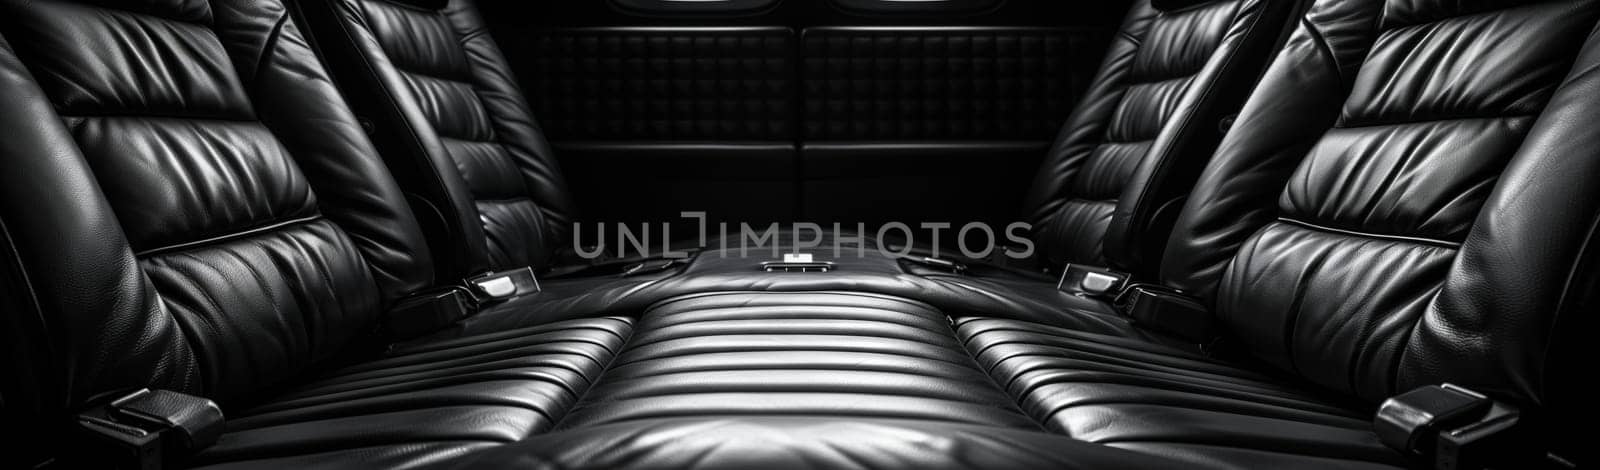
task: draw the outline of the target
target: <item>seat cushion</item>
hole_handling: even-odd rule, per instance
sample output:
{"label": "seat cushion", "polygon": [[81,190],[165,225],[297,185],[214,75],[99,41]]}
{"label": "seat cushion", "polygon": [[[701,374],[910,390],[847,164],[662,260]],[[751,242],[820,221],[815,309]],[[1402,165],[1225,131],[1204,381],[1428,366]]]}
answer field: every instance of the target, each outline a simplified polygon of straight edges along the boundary
{"label": "seat cushion", "polygon": [[552,428],[582,395],[632,333],[631,321],[621,318],[600,318],[571,321],[441,342],[409,346],[380,358],[335,370],[255,407],[228,414],[228,429],[217,444],[195,458],[198,465],[221,468],[393,468],[421,464],[484,448],[517,441]]}
{"label": "seat cushion", "polygon": [[1038,425],[1019,410],[1010,397],[995,386],[955,339],[947,316],[926,304],[892,297],[859,293],[751,292],[696,295],[671,299],[648,310],[638,321],[639,333],[602,380],[560,426],[564,430],[639,420],[679,417],[758,419],[791,416],[834,417],[852,420],[907,419],[1039,430]]}
{"label": "seat cushion", "polygon": [[525,441],[464,456],[441,468],[464,469],[543,468],[580,469],[659,469],[682,468],[734,469],[803,469],[826,468],[857,469],[1001,469],[1166,470],[1186,467],[1182,461],[1084,442],[1044,431],[942,422],[883,419],[840,419],[836,417],[766,417],[756,418],[670,418],[612,424],[536,436]]}
{"label": "seat cushion", "polygon": [[965,318],[956,321],[957,334],[991,376],[1021,403],[1021,407],[1051,430],[1076,439],[1188,461],[1198,468],[1392,468],[1403,464],[1401,456],[1382,445],[1371,429],[1371,412],[1341,405],[1292,385],[1289,381],[1178,349],[1140,341],[1004,319]]}

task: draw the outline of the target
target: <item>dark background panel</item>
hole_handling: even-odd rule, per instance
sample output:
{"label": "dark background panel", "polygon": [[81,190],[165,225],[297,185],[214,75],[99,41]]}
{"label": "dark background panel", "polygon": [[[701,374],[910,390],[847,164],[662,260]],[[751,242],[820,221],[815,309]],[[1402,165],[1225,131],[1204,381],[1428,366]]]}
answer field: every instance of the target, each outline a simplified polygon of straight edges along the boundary
{"label": "dark background panel", "polygon": [[680,210],[705,210],[721,220],[843,222],[1008,221],[1017,219],[1023,192],[1051,140],[1091,79],[1110,36],[1128,6],[1122,1],[1005,0],[993,7],[949,13],[901,12],[870,14],[839,8],[827,0],[784,0],[766,9],[734,15],[660,15],[620,9],[603,0],[533,2],[485,0],[480,3],[567,171],[587,221],[628,222],[672,220]]}
{"label": "dark background panel", "polygon": [[592,27],[548,29],[526,36],[515,66],[530,102],[551,140],[744,141],[790,142],[795,136],[794,32],[787,27]]}
{"label": "dark background panel", "polygon": [[1094,31],[1031,27],[818,27],[805,29],[802,41],[803,136],[807,140],[1050,140],[1086,85],[1104,47],[1101,36]]}

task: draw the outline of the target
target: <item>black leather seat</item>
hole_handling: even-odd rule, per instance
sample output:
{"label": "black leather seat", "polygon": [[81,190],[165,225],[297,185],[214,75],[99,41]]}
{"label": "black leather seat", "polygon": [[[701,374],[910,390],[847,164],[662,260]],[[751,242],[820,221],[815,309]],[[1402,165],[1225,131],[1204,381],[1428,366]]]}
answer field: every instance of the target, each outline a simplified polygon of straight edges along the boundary
{"label": "black leather seat", "polygon": [[[590,293],[630,316],[558,319],[568,299],[521,298],[498,308],[556,314],[535,326],[371,348],[369,334],[396,301],[436,287],[432,256],[403,196],[282,3],[270,0],[180,0],[122,3],[9,0],[0,4],[0,127],[13,131],[0,142],[0,220],[8,344],[30,360],[20,375],[35,387],[5,391],[8,413],[25,406],[43,430],[22,448],[69,456],[77,442],[64,431],[76,411],[134,388],[160,388],[213,398],[228,414],[228,433],[187,463],[220,467],[805,466],[1144,468],[1389,467],[1405,461],[1380,445],[1364,420],[1377,402],[1417,386],[1453,382],[1488,394],[1552,422],[1576,421],[1580,326],[1596,303],[1600,149],[1599,1],[1428,3],[1328,0],[1313,5],[1242,111],[1178,219],[1159,280],[1209,306],[1239,352],[1217,359],[1161,342],[1124,321],[1046,318],[1049,302],[969,289],[864,259],[847,278],[761,273],[730,261],[697,262],[678,277]],[[1015,305],[1031,322],[973,311]],[[939,293],[939,302],[859,292]]]}
{"label": "black leather seat", "polygon": [[399,138],[379,140],[379,148],[406,190],[419,196],[424,225],[435,237],[434,248],[449,260],[439,266],[443,275],[461,278],[482,272],[533,267],[541,270],[559,263],[558,252],[570,252],[574,205],[557,161],[532,116],[511,72],[475,10],[465,3],[433,0],[405,1],[318,1],[297,2],[305,23],[314,30],[318,47],[332,59],[328,63],[357,113],[372,123],[376,133]]}
{"label": "black leather seat", "polygon": [[320,374],[259,404],[228,410],[228,431],[216,445],[194,457],[189,464],[209,468],[335,468],[356,465],[371,468],[394,468],[414,466],[476,450],[512,443],[531,435],[546,432],[566,416],[631,335],[630,320],[621,317],[569,321],[396,349],[382,356]]}
{"label": "black leather seat", "polygon": [[[358,113],[371,119],[382,134],[407,137],[381,143],[405,186],[429,199],[429,213],[442,213],[448,247],[437,249],[474,264],[464,271],[548,266],[551,254],[571,243],[566,233],[573,205],[551,154],[504,61],[471,2],[442,0],[301,0],[299,4]],[[1068,122],[1035,183],[1028,210],[1045,263],[1057,267],[1068,262],[1106,264],[1102,240],[1118,251],[1121,266],[1142,266],[1146,252],[1162,243],[1176,207],[1169,207],[1186,193],[1222,134],[1217,123],[1238,109],[1302,1],[1188,0],[1149,3],[1137,2],[1087,96]],[[1110,235],[1114,211],[1124,217]]]}
{"label": "black leather seat", "polygon": [[1382,444],[1372,430],[1372,407],[1341,402],[1280,376],[1265,374],[1186,350],[1121,338],[1011,320],[970,318],[958,320],[958,330],[979,361],[1000,385],[1019,398],[1024,409],[1049,429],[1079,439],[1181,460],[1197,468],[1394,468],[1406,465],[1403,457]]}
{"label": "black leather seat", "polygon": [[1583,247],[1593,244],[1600,162],[1593,150],[1600,133],[1590,122],[1600,110],[1596,27],[1600,6],[1595,2],[1482,2],[1454,5],[1388,1],[1321,1],[1311,9],[1244,109],[1181,215],[1162,270],[1165,283],[1207,303],[1246,359],[1271,375],[1139,341],[1006,320],[964,319],[958,329],[997,381],[1013,392],[1036,419],[1081,439],[1227,468],[1354,468],[1401,463],[1383,449],[1363,421],[1383,399],[1427,384],[1457,383],[1559,421],[1577,407],[1570,394],[1578,331],[1560,330],[1592,303],[1596,280]]}
{"label": "black leather seat", "polygon": [[1067,121],[1041,167],[1025,201],[1024,216],[1034,229],[1038,266],[1056,270],[1069,263],[1114,267],[1142,275],[1152,272],[1178,208],[1226,130],[1225,121],[1238,110],[1306,1],[1265,1],[1157,0],[1137,3],[1124,22],[1090,88]]}
{"label": "black leather seat", "polygon": [[[506,64],[470,2],[425,0],[300,0],[296,4],[356,111],[376,125],[377,134],[406,137],[380,140],[380,149],[406,190],[430,201],[419,212],[432,237],[444,277],[461,277],[488,270],[550,267],[571,242],[564,231],[573,207],[552,154],[527,109]],[[1165,207],[1184,195],[1220,137],[1219,120],[1236,111],[1304,2],[1227,1],[1140,2],[1128,17],[1086,100],[1069,121],[1036,182],[1031,212],[1044,265],[1109,262],[1144,274],[1157,266],[1144,253],[1158,252],[1175,209]],[[1117,332],[1133,330],[1105,304],[1075,299],[1052,288],[1055,280],[1004,268],[980,275],[951,277],[916,271],[870,253],[867,259],[834,260],[868,275],[793,281],[743,276],[751,266],[704,260],[686,269],[680,280],[585,278],[550,283],[538,306],[494,309],[447,336],[516,327],[577,315],[630,315],[649,304],[680,294],[724,287],[756,286],[764,290],[853,289],[918,298],[942,308]],[[1083,314],[1058,321],[1050,314],[1064,301]],[[1112,235],[1105,235],[1117,206],[1125,215]],[[1102,240],[1114,240],[1115,256],[1102,256]]]}
{"label": "black leather seat", "polygon": [[12,135],[0,141],[7,169],[0,172],[6,251],[7,342],[28,354],[29,396],[8,396],[7,407],[29,406],[39,440],[11,449],[81,457],[81,442],[63,429],[83,407],[138,388],[151,387],[210,397],[226,411],[228,428],[219,443],[188,463],[224,467],[387,467],[419,464],[548,429],[571,407],[631,334],[630,319],[596,318],[401,348],[387,353],[361,346],[395,300],[434,286],[429,253],[403,198],[283,5],[275,1],[178,1],[118,3],[5,1],[0,30],[0,120]]}

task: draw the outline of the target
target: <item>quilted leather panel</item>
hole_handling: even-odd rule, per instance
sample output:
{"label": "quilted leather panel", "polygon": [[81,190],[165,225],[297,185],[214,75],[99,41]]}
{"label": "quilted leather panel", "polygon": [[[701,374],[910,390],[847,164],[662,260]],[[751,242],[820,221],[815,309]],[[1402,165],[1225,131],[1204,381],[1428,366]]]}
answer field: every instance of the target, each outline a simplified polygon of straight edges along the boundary
{"label": "quilted leather panel", "polygon": [[628,319],[600,318],[571,321],[404,348],[381,358],[329,372],[266,403],[229,415],[228,429],[217,445],[199,455],[196,463],[204,468],[298,468],[401,467],[430,463],[489,447],[512,443],[549,430],[585,392],[633,332]]}
{"label": "quilted leather panel", "polygon": [[730,293],[683,297],[658,304],[641,317],[636,328],[640,331],[597,386],[560,426],[569,429],[669,417],[746,417],[827,416],[913,419],[1019,428],[1037,428],[976,366],[954,338],[946,316],[927,305],[897,298],[867,294],[819,293]]}
{"label": "quilted leather panel", "polygon": [[1097,34],[1049,29],[948,29],[886,30],[839,28],[810,28],[803,34],[805,122],[803,137],[808,140],[1044,140],[1055,132],[1088,82],[1083,71],[1092,68],[1094,51],[1103,50]]}
{"label": "quilted leather panel", "polygon": [[794,141],[793,33],[788,28],[775,28],[679,29],[562,29],[531,37],[521,49],[528,55],[518,75],[526,79],[528,100],[541,118],[552,141]]}
{"label": "quilted leather panel", "polygon": [[1406,460],[1380,443],[1371,429],[1370,411],[1343,408],[1273,377],[1245,370],[1191,353],[1144,342],[1010,320],[965,318],[956,320],[958,334],[983,367],[1019,401],[1024,409],[1050,429],[1080,440],[1186,461],[1191,468],[1222,469],[1282,468],[1313,469],[1402,468]]}

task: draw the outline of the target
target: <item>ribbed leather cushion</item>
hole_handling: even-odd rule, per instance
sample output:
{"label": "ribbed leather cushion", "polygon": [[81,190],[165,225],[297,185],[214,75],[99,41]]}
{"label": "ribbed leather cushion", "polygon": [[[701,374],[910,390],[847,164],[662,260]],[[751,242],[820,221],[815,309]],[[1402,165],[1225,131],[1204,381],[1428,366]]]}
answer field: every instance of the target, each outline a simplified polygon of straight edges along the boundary
{"label": "ribbed leather cushion", "polygon": [[522,442],[464,456],[442,468],[463,469],[536,468],[589,469],[656,469],[679,468],[743,469],[950,469],[1167,470],[1187,467],[1183,461],[1102,446],[1043,431],[933,421],[823,417],[670,418],[605,425],[536,436]]}
{"label": "ribbed leather cushion", "polygon": [[260,406],[228,412],[228,429],[217,445],[198,456],[195,463],[208,468],[393,468],[421,464],[493,446],[507,444],[550,429],[588,389],[632,333],[631,321],[617,317],[565,322],[411,347],[392,352],[383,358],[331,371]]}
{"label": "ribbed leather cushion", "polygon": [[559,427],[564,430],[624,422],[673,417],[739,417],[743,419],[794,416],[829,416],[851,419],[911,419],[1029,429],[1038,428],[974,363],[954,338],[947,316],[922,303],[892,297],[851,293],[729,293],[692,296],[669,300],[650,309],[637,321],[638,334],[601,381]]}
{"label": "ribbed leather cushion", "polygon": [[1016,398],[1027,412],[1052,430],[1082,440],[1186,461],[1195,468],[1280,468],[1313,469],[1397,468],[1405,463],[1399,454],[1382,445],[1372,431],[1370,410],[1349,409],[1331,404],[1326,399],[1289,385],[1284,380],[1249,371],[1187,352],[1135,340],[1090,334],[1031,323],[997,319],[965,318],[956,321],[958,334],[986,370]]}
{"label": "ribbed leather cushion", "polygon": [[1074,101],[1088,85],[1088,73],[1104,43],[1099,34],[1038,28],[940,29],[809,28],[803,38],[803,85],[805,89],[805,139],[815,141],[840,140],[1021,140],[1044,141],[1054,134],[1070,111]]}

